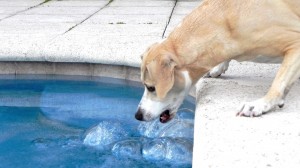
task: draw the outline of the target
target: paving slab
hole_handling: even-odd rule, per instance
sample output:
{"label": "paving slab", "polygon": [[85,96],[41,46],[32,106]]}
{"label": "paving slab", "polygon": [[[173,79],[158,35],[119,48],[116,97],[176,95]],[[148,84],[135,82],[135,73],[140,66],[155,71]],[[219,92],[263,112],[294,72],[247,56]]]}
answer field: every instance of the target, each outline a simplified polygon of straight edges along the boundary
{"label": "paving slab", "polygon": [[155,24],[159,24],[166,25],[169,15],[163,14],[152,15],[154,14],[142,15],[131,14],[123,15],[113,15],[105,14],[107,15],[97,14],[89,19],[84,23],[89,24],[115,24],[124,23],[128,25],[131,24],[137,25],[148,24],[148,25]]}
{"label": "paving slab", "polygon": [[67,0],[59,0],[53,1],[53,0],[48,2],[43,6],[59,7],[63,7],[61,6],[68,7],[79,7],[83,8],[88,7],[93,7],[102,6],[103,4],[109,2],[106,0]]}
{"label": "paving slab", "polygon": [[[38,23],[40,24],[33,23],[29,23],[11,22],[6,20],[2,22],[0,22],[0,30],[1,36],[6,36],[4,37],[10,38],[8,35],[12,34],[21,35],[19,36],[33,34],[40,35],[40,36],[52,34],[57,35],[62,33],[66,31],[70,27],[75,24],[73,23]],[[13,36],[10,37],[13,38]]]}
{"label": "paving slab", "polygon": [[0,6],[0,14],[2,15],[7,14],[9,15],[14,14],[20,11],[24,11],[22,10],[28,9],[28,7],[20,6],[17,7],[13,6]]}
{"label": "paving slab", "polygon": [[170,4],[175,2],[169,1],[152,1],[151,7],[147,6],[151,3],[144,3],[148,1],[131,1],[132,6],[125,6],[129,4],[125,4],[123,7],[125,1],[113,1],[110,5],[98,12],[85,22],[68,32],[56,38],[44,48],[40,54],[44,56],[47,61],[63,62],[69,60],[76,62],[90,62],[124,65],[139,66],[140,62],[140,56],[149,45],[160,40],[173,7],[170,5],[162,7],[160,4]]}
{"label": "paving slab", "polygon": [[171,11],[172,7],[150,7],[147,6],[143,7],[111,7],[107,8],[102,11],[101,10],[101,14],[118,15],[152,15],[160,15],[164,14],[166,15],[170,15],[170,9]]}
{"label": "paving slab", "polygon": [[[97,38],[101,38],[107,36],[112,36],[116,37],[125,36],[129,37],[136,38],[136,36],[161,36],[164,27],[160,25],[154,24],[128,24],[125,22],[111,22],[113,23],[103,24],[94,24],[96,25],[90,24],[83,24],[79,26],[75,29],[69,32],[68,34],[81,36],[84,35],[94,35],[99,37]],[[61,37],[64,38],[64,36]]]}
{"label": "paving slab", "polygon": [[159,40],[159,37],[155,36],[137,36],[130,38],[127,36],[122,36],[118,37],[112,36],[104,36],[100,37],[93,35],[85,35],[81,36],[75,35],[67,34],[63,36],[56,39],[43,48],[41,53],[37,53],[35,54],[45,57],[46,61],[57,62],[88,62],[109,64],[124,65],[130,65],[135,67],[139,66],[140,60],[140,56],[148,45],[153,43]]}
{"label": "paving slab", "polygon": [[[117,23],[136,24],[161,24],[166,25],[172,9],[176,1],[149,1],[145,0],[137,1],[118,1],[114,0],[110,5],[109,3],[109,8],[104,9],[85,22],[91,24],[105,24],[109,23],[113,24]],[[160,10],[162,12],[156,12]]]}
{"label": "paving slab", "polygon": [[[40,48],[44,47],[50,40],[54,38],[54,36],[52,35],[40,35],[28,34],[24,35],[18,34],[13,35],[13,34],[8,35],[10,36],[3,36],[3,34],[0,38],[1,45],[0,56],[0,61],[45,61],[44,57],[42,56],[37,54]],[[35,54],[30,54],[32,53],[37,53]]]}
{"label": "paving slab", "polygon": [[167,37],[173,30],[176,26],[180,24],[186,15],[187,15],[194,9],[201,4],[201,0],[193,0],[191,1],[179,1],[177,2],[172,14],[172,16],[170,20],[169,24],[166,30],[164,38],[165,37]]}
{"label": "paving slab", "polygon": [[0,7],[27,7],[22,9],[24,9],[37,5],[45,1],[43,0],[0,0]]}
{"label": "paving slab", "polygon": [[151,7],[173,7],[175,1],[174,0],[166,1],[161,0],[163,1],[156,0],[158,1],[144,0],[126,1],[114,0],[114,2],[109,5],[112,7],[146,7],[144,6]]}
{"label": "paving slab", "polygon": [[[99,10],[99,7],[94,7],[96,6],[90,7],[86,7],[82,8],[82,7],[59,6],[55,6],[43,5],[43,6],[29,10],[23,13],[26,15],[54,15],[52,14],[59,15],[88,15]],[[105,4],[105,2],[102,3]]]}
{"label": "paving slab", "polygon": [[[61,1],[51,1],[51,4],[46,3],[42,5],[20,13],[14,16],[4,20],[0,21],[0,40],[1,44],[0,55],[0,60],[5,61],[11,61],[15,60],[20,61],[44,61],[45,57],[39,54],[42,48],[46,48],[47,44],[52,42],[55,38],[63,34],[71,28],[95,12],[100,9],[108,3],[108,1],[103,1],[95,3],[95,6],[87,7],[72,7],[68,5],[64,6],[66,4],[55,4]],[[84,1],[76,1],[75,5],[76,4],[84,4]],[[69,3],[73,3],[73,1],[68,1]]]}
{"label": "paving slab", "polygon": [[[50,23],[54,23],[58,24],[63,23],[78,23],[85,19],[88,16],[84,14],[79,15],[79,14],[74,15],[70,14],[62,15],[50,14],[52,15],[45,15],[39,14],[37,15],[17,15],[6,20],[4,21],[11,24],[12,23],[21,23],[19,24],[28,23],[37,24],[37,20],[38,22],[38,24]],[[1,15],[0,17],[1,19]]]}
{"label": "paving slab", "polygon": [[5,18],[11,15],[7,14],[0,14],[0,20]]}
{"label": "paving slab", "polygon": [[[27,10],[35,6],[37,6],[43,2],[45,1],[41,0],[35,0],[21,1],[19,0],[15,1],[5,0],[1,0],[0,3],[0,14],[2,17],[0,16],[0,21],[4,20],[10,17]],[[4,16],[5,15],[7,16]]]}

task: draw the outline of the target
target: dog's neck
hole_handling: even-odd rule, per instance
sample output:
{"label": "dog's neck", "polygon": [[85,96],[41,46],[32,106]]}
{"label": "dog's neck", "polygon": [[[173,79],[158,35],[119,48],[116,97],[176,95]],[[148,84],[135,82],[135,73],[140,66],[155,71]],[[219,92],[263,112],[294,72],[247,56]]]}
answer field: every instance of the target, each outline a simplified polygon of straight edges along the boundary
{"label": "dog's neck", "polygon": [[213,52],[212,49],[206,49],[206,51],[202,52],[197,51],[197,49],[192,50],[190,49],[184,49],[184,50],[181,48],[186,48],[184,43],[181,45],[177,43],[176,44],[172,38],[169,38],[163,41],[163,45],[167,46],[170,52],[171,51],[172,52],[175,57],[176,55],[177,66],[177,70],[182,71],[186,71],[188,72],[193,84],[194,84],[204,75],[210,70],[217,65],[222,62],[226,60],[226,58],[221,57],[214,55],[217,54]]}

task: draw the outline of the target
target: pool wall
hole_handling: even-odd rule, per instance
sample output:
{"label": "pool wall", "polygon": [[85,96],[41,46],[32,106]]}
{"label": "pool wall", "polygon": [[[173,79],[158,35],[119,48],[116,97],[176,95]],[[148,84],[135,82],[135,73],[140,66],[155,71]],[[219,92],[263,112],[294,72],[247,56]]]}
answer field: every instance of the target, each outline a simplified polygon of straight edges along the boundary
{"label": "pool wall", "polygon": [[45,62],[0,62],[0,74],[4,75],[5,74],[26,75],[24,74],[37,75],[74,75],[102,77],[112,77],[121,79],[125,79],[135,81],[140,81],[140,69],[136,67],[132,67],[120,65],[108,65],[104,64],[86,63],[67,63]]}

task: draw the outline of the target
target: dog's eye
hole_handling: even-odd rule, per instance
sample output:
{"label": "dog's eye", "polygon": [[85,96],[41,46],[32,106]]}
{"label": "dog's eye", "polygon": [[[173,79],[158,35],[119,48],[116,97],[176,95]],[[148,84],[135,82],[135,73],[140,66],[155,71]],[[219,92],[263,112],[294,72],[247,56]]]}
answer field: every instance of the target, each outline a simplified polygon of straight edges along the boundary
{"label": "dog's eye", "polygon": [[155,91],[155,87],[150,87],[152,86],[148,87],[147,86],[147,90],[150,92],[154,92]]}

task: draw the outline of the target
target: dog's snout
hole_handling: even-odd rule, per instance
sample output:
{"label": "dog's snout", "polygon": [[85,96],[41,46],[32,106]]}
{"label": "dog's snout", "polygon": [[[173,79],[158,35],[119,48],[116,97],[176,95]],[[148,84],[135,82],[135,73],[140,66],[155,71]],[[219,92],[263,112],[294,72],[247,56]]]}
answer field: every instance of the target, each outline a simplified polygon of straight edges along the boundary
{"label": "dog's snout", "polygon": [[135,118],[138,120],[143,121],[144,120],[142,110],[140,109],[139,108],[136,114],[135,113]]}

